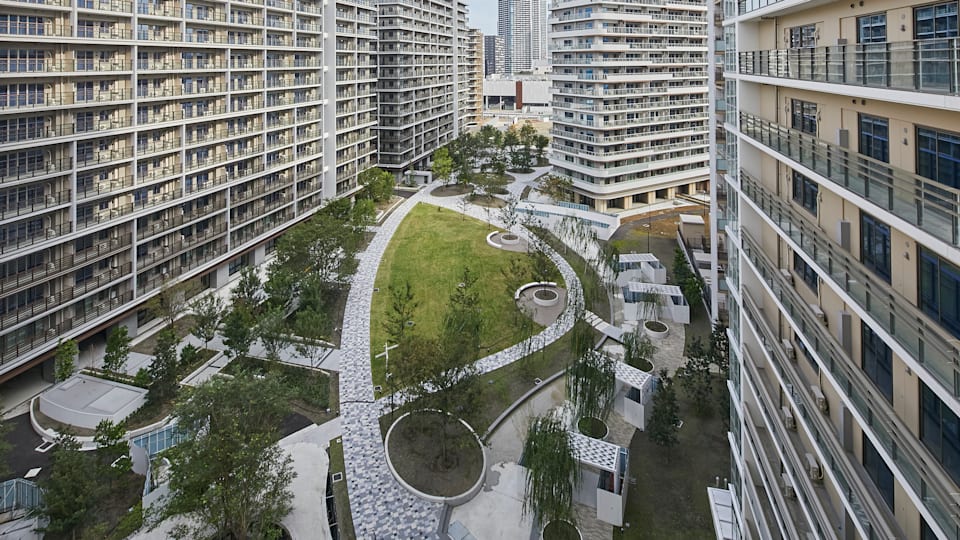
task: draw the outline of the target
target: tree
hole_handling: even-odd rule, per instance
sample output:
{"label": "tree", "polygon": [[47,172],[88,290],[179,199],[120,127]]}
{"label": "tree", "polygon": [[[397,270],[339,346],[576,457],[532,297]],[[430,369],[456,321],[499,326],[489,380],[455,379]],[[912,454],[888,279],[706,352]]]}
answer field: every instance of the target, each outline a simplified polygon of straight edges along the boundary
{"label": "tree", "polygon": [[678,248],[675,248],[675,254],[673,264],[673,275],[674,281],[677,285],[682,287],[683,285],[688,279],[691,273],[686,257],[682,249]]}
{"label": "tree", "polygon": [[504,280],[505,293],[512,298],[518,289],[523,285],[529,281],[530,271],[529,263],[525,258],[517,257],[511,257],[507,265],[500,268],[500,272]]}
{"label": "tree", "polygon": [[691,272],[681,286],[682,292],[689,305],[694,305],[699,304],[702,300],[702,296],[704,284],[703,278],[697,273]]}
{"label": "tree", "polygon": [[102,420],[96,427],[94,441],[97,445],[96,459],[99,477],[108,479],[111,484],[123,474],[129,472],[132,467],[132,461],[129,452],[129,445],[125,438],[126,432],[123,422],[116,424],[109,420]]}
{"label": "tree", "polygon": [[451,177],[453,170],[453,162],[450,156],[449,150],[445,147],[441,147],[434,152],[432,156],[432,163],[431,170],[434,179],[441,181],[447,184]]}
{"label": "tree", "polygon": [[699,415],[707,414],[710,410],[710,399],[713,387],[709,358],[704,349],[700,337],[695,337],[687,348],[687,362],[677,370],[676,375],[680,384],[691,398]]}
{"label": "tree", "polygon": [[666,450],[665,455],[668,461],[673,447],[677,445],[679,441],[678,437],[679,411],[673,382],[666,369],[661,369],[659,376],[659,383],[657,391],[654,396],[650,420],[647,426],[647,431],[652,441],[657,445]]}
{"label": "tree", "polygon": [[390,173],[378,167],[372,167],[361,172],[358,176],[358,181],[364,188],[359,195],[363,198],[378,202],[388,201],[392,197],[395,186],[394,176]]}
{"label": "tree", "polygon": [[711,364],[716,366],[723,379],[727,379],[729,375],[729,344],[726,331],[727,327],[722,322],[718,322],[713,325],[709,341],[707,355]]}
{"label": "tree", "polygon": [[244,305],[246,309],[252,312],[256,311],[262,299],[261,293],[263,286],[256,268],[249,266],[243,266],[240,271],[240,278],[236,285],[231,292],[231,304],[234,306],[240,304]]}
{"label": "tree", "polygon": [[537,187],[538,191],[557,202],[567,202],[572,200],[572,193],[573,183],[569,178],[556,175],[546,175],[540,178]]}
{"label": "tree", "polygon": [[251,346],[256,338],[256,318],[244,304],[234,306],[231,311],[224,319],[223,331],[224,343],[228,348],[228,354],[234,358],[238,358],[247,355]]}
{"label": "tree", "polygon": [[523,514],[531,512],[537,522],[545,524],[560,520],[574,522],[575,518],[573,510],[574,494],[580,483],[580,466],[575,449],[571,442],[569,433],[555,416],[549,415],[534,418],[531,422],[523,447],[523,464],[526,469],[526,477],[523,506]]}
{"label": "tree", "polygon": [[538,165],[544,165],[544,152],[545,148],[549,145],[550,139],[545,135],[537,134],[534,140],[534,146],[536,147],[537,155]]}
{"label": "tree", "polygon": [[513,196],[507,200],[505,205],[499,209],[499,217],[504,226],[507,231],[512,231],[518,224],[520,220],[520,216],[518,210],[519,201],[517,197]]}
{"label": "tree", "polygon": [[352,207],[351,216],[351,222],[363,227],[369,226],[373,224],[376,218],[376,207],[372,199],[357,199]]}
{"label": "tree", "polygon": [[172,328],[167,327],[159,332],[156,345],[154,349],[154,359],[149,368],[151,381],[148,388],[148,401],[153,402],[162,402],[173,397],[177,389],[177,356],[176,347],[179,341],[176,334]]}
{"label": "tree", "polygon": [[566,371],[567,382],[566,384],[567,396],[573,407],[578,418],[595,418],[601,420],[605,419],[613,402],[616,386],[616,365],[614,360],[601,352],[590,349],[568,367]]}
{"label": "tree", "polygon": [[168,282],[146,304],[147,311],[155,317],[162,319],[167,326],[172,325],[185,312],[189,299],[196,294],[199,288],[197,282],[191,280],[176,283]]}
{"label": "tree", "polygon": [[475,287],[478,277],[470,271],[469,267],[464,267],[460,275],[460,280],[450,297],[448,305],[441,324],[441,337],[445,345],[446,352],[452,356],[449,363],[471,363],[479,357],[480,340],[484,322],[480,296]]}
{"label": "tree", "polygon": [[128,334],[127,328],[121,325],[116,328],[109,334],[106,345],[103,362],[103,368],[108,371],[115,373],[123,371],[129,356],[131,339]]}
{"label": "tree", "polygon": [[258,380],[244,372],[231,379],[215,377],[194,389],[190,399],[178,403],[174,412],[179,430],[186,438],[170,451],[170,494],[158,517],[162,519],[183,514],[192,518],[174,530],[176,538],[231,538],[238,540],[267,538],[271,527],[290,512],[292,496],[289,486],[295,475],[292,469],[292,458],[277,446],[280,435],[278,430],[287,412],[287,394],[277,377],[270,375]]}
{"label": "tree", "polygon": [[624,356],[624,362],[629,365],[643,371],[651,371],[653,367],[651,362],[658,349],[651,341],[648,336],[642,333],[642,326],[638,326],[634,332],[627,333],[623,336]]}
{"label": "tree", "polygon": [[75,370],[75,360],[79,352],[79,348],[77,342],[72,339],[59,342],[55,352],[55,378],[57,382],[61,382],[72,376]]}
{"label": "tree", "polygon": [[225,314],[225,307],[221,298],[214,294],[209,294],[198,298],[191,302],[190,307],[194,321],[194,326],[191,331],[194,336],[204,342],[204,348],[208,347],[210,341],[216,337],[216,332]]}
{"label": "tree", "polygon": [[527,252],[532,279],[538,282],[550,282],[557,274],[556,264],[553,261],[548,252],[548,246],[544,240],[538,238],[531,243]]}
{"label": "tree", "polygon": [[45,533],[59,534],[63,537],[78,538],[96,519],[97,502],[103,493],[104,485],[100,480],[97,468],[93,466],[91,455],[80,451],[80,444],[72,434],[60,434],[52,451],[51,475],[39,482],[44,495],[38,512],[46,519],[46,524],[40,529]]}
{"label": "tree", "polygon": [[274,307],[262,314],[259,319],[256,333],[263,345],[269,359],[275,361],[280,361],[279,352],[289,341],[287,327],[282,308],[278,307]]}
{"label": "tree", "polygon": [[[393,344],[401,343],[406,335],[412,330],[409,324],[413,319],[413,315],[420,303],[416,299],[409,280],[405,280],[401,285],[395,286],[391,284],[388,288],[391,300],[390,307],[384,322],[384,329]],[[380,344],[372,344],[377,348]]]}

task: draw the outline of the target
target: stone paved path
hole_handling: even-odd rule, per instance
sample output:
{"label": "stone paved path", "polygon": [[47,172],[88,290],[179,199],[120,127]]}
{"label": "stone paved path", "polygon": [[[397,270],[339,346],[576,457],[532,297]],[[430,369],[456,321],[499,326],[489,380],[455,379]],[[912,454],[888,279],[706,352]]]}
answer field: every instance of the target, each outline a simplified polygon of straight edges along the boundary
{"label": "stone paved path", "polygon": [[[369,316],[375,277],[384,252],[393,234],[408,212],[420,201],[456,210],[459,197],[436,198],[428,195],[433,186],[427,186],[399,206],[382,224],[367,249],[360,257],[359,269],[353,278],[344,315],[339,363],[341,414],[349,496],[357,538],[438,538],[442,506],[419,499],[401,487],[387,469],[378,420],[384,404],[375,402],[370,363]],[[529,353],[543,348],[562,336],[572,327],[575,309],[581,307],[583,302],[580,284],[573,270],[560,255],[550,250],[550,254],[568,285],[568,307],[556,322],[531,338],[529,344],[519,344],[479,360],[477,366],[481,372],[488,372],[508,364]],[[499,221],[495,214],[472,205],[467,208],[467,214],[482,220]],[[523,230],[517,230],[523,237],[529,234]]]}

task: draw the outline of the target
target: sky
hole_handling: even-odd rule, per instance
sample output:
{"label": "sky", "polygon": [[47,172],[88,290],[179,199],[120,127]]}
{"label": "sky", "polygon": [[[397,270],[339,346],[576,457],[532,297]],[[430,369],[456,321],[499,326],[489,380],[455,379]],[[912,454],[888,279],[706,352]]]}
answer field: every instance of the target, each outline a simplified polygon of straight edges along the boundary
{"label": "sky", "polygon": [[466,0],[469,8],[468,21],[468,26],[479,28],[484,35],[496,35],[497,31],[497,20],[498,0]]}

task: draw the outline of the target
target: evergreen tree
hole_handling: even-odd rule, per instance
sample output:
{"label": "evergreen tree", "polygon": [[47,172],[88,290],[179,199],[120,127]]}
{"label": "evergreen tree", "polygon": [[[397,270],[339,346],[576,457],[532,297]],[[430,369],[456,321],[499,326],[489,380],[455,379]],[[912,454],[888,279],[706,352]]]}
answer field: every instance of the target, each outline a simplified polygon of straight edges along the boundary
{"label": "evergreen tree", "polygon": [[225,308],[222,299],[214,294],[208,294],[193,301],[190,305],[194,321],[194,327],[191,332],[196,337],[204,342],[204,347],[208,347],[210,341],[216,337],[216,332],[222,320],[225,313]]}
{"label": "evergreen tree", "polygon": [[100,480],[97,467],[95,467],[90,454],[80,451],[80,444],[74,436],[69,434],[61,434],[57,439],[57,443],[52,452],[51,475],[39,483],[43,493],[43,497],[39,512],[46,520],[46,524],[41,528],[42,532],[73,538],[79,537],[87,527],[93,524],[96,518],[97,503],[104,491],[104,485]]}
{"label": "evergreen tree", "polygon": [[79,348],[77,343],[73,338],[59,343],[55,351],[55,378],[57,382],[61,382],[72,376],[76,369],[75,360],[79,352]]}
{"label": "evergreen tree", "polygon": [[233,310],[224,318],[223,328],[224,344],[229,348],[228,353],[231,357],[236,358],[247,355],[251,346],[256,338],[256,319],[249,309],[242,303],[234,306]]}
{"label": "evergreen tree", "polygon": [[117,326],[110,334],[107,340],[103,363],[103,368],[108,371],[119,373],[123,371],[129,356],[131,339],[125,326]]}
{"label": "evergreen tree", "polygon": [[669,462],[670,450],[677,445],[679,441],[678,437],[679,409],[673,382],[666,369],[660,369],[657,393],[654,395],[651,416],[646,430],[649,434],[651,440],[657,445],[666,450],[667,459]]}
{"label": "evergreen tree", "polygon": [[695,337],[687,348],[687,362],[677,370],[676,375],[681,385],[692,400],[698,414],[705,415],[711,411],[711,400],[713,392],[713,377],[710,370],[710,361],[704,349],[700,337]]}
{"label": "evergreen tree", "polygon": [[154,359],[149,368],[150,377],[151,381],[148,388],[148,400],[152,402],[162,402],[173,397],[177,390],[177,356],[176,347],[179,341],[176,334],[172,328],[168,327],[160,331],[158,335],[157,343],[154,349]]}

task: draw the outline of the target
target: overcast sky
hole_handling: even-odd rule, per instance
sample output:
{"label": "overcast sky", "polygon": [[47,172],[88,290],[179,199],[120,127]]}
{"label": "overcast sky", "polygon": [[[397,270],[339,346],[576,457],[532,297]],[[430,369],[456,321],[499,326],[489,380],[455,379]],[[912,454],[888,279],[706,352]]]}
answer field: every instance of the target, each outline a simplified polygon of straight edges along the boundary
{"label": "overcast sky", "polygon": [[468,26],[479,28],[484,35],[495,35],[497,32],[497,18],[498,0],[467,0],[469,9],[468,22]]}

